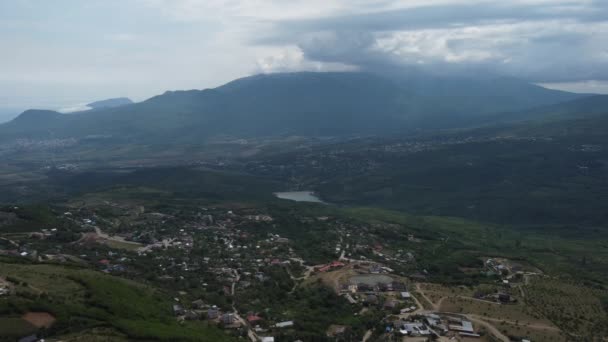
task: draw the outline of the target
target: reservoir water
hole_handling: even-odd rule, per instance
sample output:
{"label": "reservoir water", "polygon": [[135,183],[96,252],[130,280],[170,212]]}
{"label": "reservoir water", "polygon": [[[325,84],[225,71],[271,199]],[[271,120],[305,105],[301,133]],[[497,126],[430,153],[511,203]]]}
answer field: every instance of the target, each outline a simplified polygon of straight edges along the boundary
{"label": "reservoir water", "polygon": [[275,196],[282,199],[291,200],[301,202],[308,202],[325,203],[321,199],[316,196],[313,191],[295,191],[291,192],[278,192],[274,193]]}

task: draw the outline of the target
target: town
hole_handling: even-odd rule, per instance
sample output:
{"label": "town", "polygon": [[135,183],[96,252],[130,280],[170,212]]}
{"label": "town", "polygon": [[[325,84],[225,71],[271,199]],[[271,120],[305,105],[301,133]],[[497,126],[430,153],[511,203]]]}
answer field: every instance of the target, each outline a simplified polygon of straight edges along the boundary
{"label": "town", "polygon": [[[390,223],[358,221],[321,212],[316,215],[294,214],[288,206],[266,207],[172,206],[149,209],[146,205],[105,201],[71,203],[54,211],[54,225],[4,233],[0,241],[0,254],[44,264],[77,264],[113,276],[147,282],[163,289],[175,320],[182,323],[200,321],[223,330],[231,336],[266,342],[316,339],[319,335],[335,340],[472,341],[550,340],[538,336],[566,339],[561,330],[548,321],[537,316],[525,305],[526,285],[544,277],[541,271],[524,262],[492,257],[479,257],[458,272],[478,280],[468,286],[441,286],[441,271],[427,263],[430,236]],[[23,281],[4,275],[1,267],[0,299],[5,300],[22,292]],[[3,225],[18,222],[25,209],[7,206],[2,212]],[[316,317],[327,304],[312,304],[316,297],[335,303],[337,312],[330,311],[322,318]],[[435,249],[450,245],[449,236],[433,236]],[[321,305],[309,312],[302,305]]]}

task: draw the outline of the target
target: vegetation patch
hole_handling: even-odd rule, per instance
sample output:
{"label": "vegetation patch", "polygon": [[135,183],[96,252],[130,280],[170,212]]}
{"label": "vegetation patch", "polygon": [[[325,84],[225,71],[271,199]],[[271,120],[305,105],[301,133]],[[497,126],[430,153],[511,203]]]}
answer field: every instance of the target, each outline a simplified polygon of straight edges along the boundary
{"label": "vegetation patch", "polygon": [[36,332],[38,328],[30,323],[24,320],[19,317],[0,317],[0,341],[9,341],[13,342],[16,339]]}
{"label": "vegetation patch", "polygon": [[535,280],[526,289],[526,299],[529,304],[544,315],[558,326],[572,338],[580,338],[584,340],[591,340],[608,334],[608,291],[601,287],[593,287],[568,279],[543,277]]}

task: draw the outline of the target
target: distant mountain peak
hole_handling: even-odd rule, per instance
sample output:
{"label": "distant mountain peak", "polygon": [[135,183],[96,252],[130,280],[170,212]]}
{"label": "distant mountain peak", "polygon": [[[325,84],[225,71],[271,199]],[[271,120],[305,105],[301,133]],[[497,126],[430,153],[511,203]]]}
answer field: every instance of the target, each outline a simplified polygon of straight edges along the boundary
{"label": "distant mountain peak", "polygon": [[114,98],[103,100],[93,102],[86,105],[88,107],[93,108],[91,109],[110,108],[117,107],[126,105],[133,104],[133,101],[128,98],[124,97],[120,97],[118,98]]}
{"label": "distant mountain peak", "polygon": [[14,121],[23,121],[40,120],[44,120],[53,119],[62,115],[55,111],[50,110],[30,109],[25,111],[15,118]]}

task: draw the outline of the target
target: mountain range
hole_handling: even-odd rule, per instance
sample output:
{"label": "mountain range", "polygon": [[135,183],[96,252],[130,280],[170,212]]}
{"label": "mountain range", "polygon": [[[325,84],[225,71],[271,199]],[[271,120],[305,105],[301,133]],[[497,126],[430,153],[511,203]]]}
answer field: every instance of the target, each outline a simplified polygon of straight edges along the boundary
{"label": "mountain range", "polygon": [[605,102],[605,98],[548,89],[512,78],[462,78],[430,76],[389,76],[358,72],[326,73],[304,72],[296,73],[263,74],[239,79],[213,89],[180,91],[169,91],[139,103],[123,98],[91,103],[94,110],[65,114],[47,110],[27,110],[10,122],[0,125],[0,142],[15,139],[83,138],[89,136],[106,136],[118,141],[160,142],[202,142],[214,136],[252,137],[278,135],[330,136],[371,135],[413,132],[420,129],[435,129],[468,127],[502,121],[541,118],[555,106],[567,111],[570,105],[577,109],[582,105],[598,108],[592,101]]}

